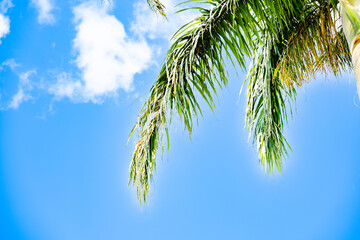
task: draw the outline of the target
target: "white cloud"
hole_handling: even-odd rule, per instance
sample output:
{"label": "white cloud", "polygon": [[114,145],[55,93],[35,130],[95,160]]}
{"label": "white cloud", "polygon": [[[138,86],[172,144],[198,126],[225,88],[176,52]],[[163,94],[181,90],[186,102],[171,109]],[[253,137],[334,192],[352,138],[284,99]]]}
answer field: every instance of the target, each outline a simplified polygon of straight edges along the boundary
{"label": "white cloud", "polygon": [[[36,82],[31,83],[29,79],[36,71],[18,72],[19,65],[12,58],[0,64],[0,71],[6,67],[10,68],[19,78],[18,91],[7,102],[5,109],[18,108],[22,102],[32,99],[31,92],[35,89],[45,90],[59,100],[67,98],[74,102],[89,102],[100,103],[107,97],[117,96],[118,89],[128,92],[133,90],[134,75],[141,73],[156,62],[156,51],[160,49],[155,46],[155,42],[148,43],[149,39],[160,39],[165,40],[166,47],[171,36],[181,26],[196,17],[192,12],[176,14],[173,0],[162,0],[167,8],[168,21],[152,12],[144,1],[139,2],[134,5],[134,20],[131,24],[132,37],[127,34],[123,25],[115,16],[110,13],[114,6],[113,0],[89,0],[73,8],[76,35],[73,41],[73,52],[75,56],[73,63],[78,67],[79,71],[71,72],[64,72],[57,74],[55,82],[36,85]],[[55,19],[51,12],[54,8],[52,0],[32,0],[32,4],[39,9],[39,22],[46,23],[54,23]],[[0,4],[0,38],[9,33],[10,21],[8,17],[4,15],[8,9],[13,6],[11,0],[2,0]]]}
{"label": "white cloud", "polygon": [[[49,93],[53,94],[57,99],[61,99],[65,97],[67,97],[73,100],[77,97],[81,97],[82,93],[82,85],[80,81],[76,80],[75,80],[67,73],[62,73],[57,76],[57,82],[49,87]],[[79,102],[83,99],[78,99]]]}
{"label": "white cloud", "polygon": [[22,103],[28,100],[32,99],[32,97],[29,92],[33,89],[33,87],[29,79],[30,76],[36,73],[36,72],[32,70],[30,71],[24,72],[19,74],[19,80],[18,91],[12,98],[8,106],[8,109],[12,108],[13,109],[17,109],[20,105]]}
{"label": "white cloud", "polygon": [[146,1],[140,1],[134,4],[134,14],[135,18],[131,25],[131,30],[138,35],[152,39],[157,39],[161,38],[166,40],[170,40],[174,33],[182,26],[197,17],[198,14],[196,14],[192,11],[186,11],[176,14],[176,11],[180,10],[177,6],[177,2],[173,0],[163,0],[161,1],[164,5],[166,14],[168,19],[167,21],[164,17],[154,13],[149,7]]}
{"label": "white cloud", "polygon": [[77,56],[75,63],[81,72],[80,76],[80,80],[74,80],[67,74],[61,74],[58,78],[57,83],[50,88],[52,93],[59,98],[64,97],[68,97],[75,101],[90,101],[100,103],[104,97],[111,96],[115,96],[118,90],[131,91],[134,75],[141,72],[150,66],[152,53],[151,49],[145,40],[139,40],[131,39],[126,33],[123,24],[114,16],[108,13],[108,5],[100,5],[93,1],[82,4],[74,8],[74,21],[77,33],[73,43],[73,47]]}
{"label": "white cloud", "polygon": [[74,9],[75,19],[77,34],[74,40],[74,49],[79,53],[76,62],[77,66],[82,70],[82,78],[85,84],[85,94],[91,98],[96,96],[114,92],[120,88],[126,91],[131,90],[134,75],[147,68],[151,59],[151,50],[145,41],[138,41],[130,39],[127,35],[121,22],[117,20],[115,16],[111,15],[104,9],[97,6],[93,3],[87,3],[79,6]]}
{"label": "white cloud", "polygon": [[13,2],[12,4],[12,0],[3,0],[0,4],[0,9],[1,13],[6,13],[9,8],[14,7]]}
{"label": "white cloud", "polygon": [[38,22],[41,24],[54,24],[56,20],[55,21],[55,17],[52,12],[54,9],[54,5],[53,0],[31,0],[32,5],[36,8],[39,14],[38,17]]}
{"label": "white cloud", "polygon": [[21,88],[20,88],[17,93],[13,96],[12,100],[9,105],[8,108],[17,109],[21,103],[31,98],[31,96],[27,94],[25,94],[23,89]]}
{"label": "white cloud", "polygon": [[1,39],[5,37],[6,35],[10,33],[10,21],[9,17],[5,16],[1,14],[0,15],[0,42],[1,44]]}
{"label": "white cloud", "polygon": [[107,97],[116,96],[119,89],[129,92],[133,89],[134,76],[142,72],[151,66],[155,62],[156,52],[160,49],[153,45],[150,47],[148,39],[159,39],[166,40],[166,49],[169,40],[173,33],[177,31],[179,27],[196,17],[192,12],[185,12],[181,14],[176,14],[175,2],[171,0],[167,0],[163,1],[167,8],[168,21],[161,16],[154,14],[149,8],[146,2],[142,1],[134,4],[134,20],[131,24],[131,31],[136,38],[130,37],[126,32],[122,23],[113,15],[110,12],[114,5],[113,0],[90,0],[75,7],[73,11],[76,32],[76,36],[73,42],[73,48],[76,58],[74,62],[80,70],[79,75],[64,72],[58,75],[56,83],[51,85],[48,89],[49,93],[53,94],[57,100],[68,98],[74,102],[86,102],[91,101],[95,103],[100,103]]}
{"label": "white cloud", "polygon": [[112,0],[102,0],[102,3],[103,7],[109,10],[113,8],[114,4],[114,1]]}
{"label": "white cloud", "polygon": [[4,0],[0,2],[0,13],[0,45],[1,43],[1,39],[5,37],[6,35],[10,33],[10,19],[9,17],[5,15],[7,13],[8,9],[14,6],[12,3],[12,0]]}
{"label": "white cloud", "polygon": [[20,64],[16,63],[15,59],[9,59],[5,61],[1,64],[0,70],[2,70],[3,66],[9,67],[12,71],[14,71],[16,67],[20,66],[18,65]]}
{"label": "white cloud", "polygon": [[[34,70],[23,71],[19,71],[20,64],[19,64],[13,59],[8,59],[0,64],[0,71],[3,71],[10,68],[11,72],[17,76],[19,80],[17,87],[18,88],[17,92],[13,95],[7,100],[5,100],[4,105],[1,101],[0,105],[1,104],[0,110],[15,109],[17,109],[20,105],[22,103],[33,98],[30,94],[30,92],[34,89],[33,85],[30,80],[31,76],[36,74],[36,71]],[[0,96],[7,96],[9,95],[3,88],[1,92],[5,94],[0,94]]]}

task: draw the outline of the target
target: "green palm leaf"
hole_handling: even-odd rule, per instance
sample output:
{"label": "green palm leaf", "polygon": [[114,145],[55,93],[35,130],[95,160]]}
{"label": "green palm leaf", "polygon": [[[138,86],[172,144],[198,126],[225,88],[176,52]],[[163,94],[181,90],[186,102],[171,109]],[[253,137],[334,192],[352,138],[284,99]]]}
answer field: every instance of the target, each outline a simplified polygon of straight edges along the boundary
{"label": "green palm leaf", "polygon": [[247,94],[246,122],[251,137],[259,152],[259,161],[266,171],[272,172],[275,166],[281,172],[282,159],[288,155],[289,146],[283,134],[283,129],[287,119],[287,111],[292,109],[289,103],[295,100],[296,88],[313,77],[319,71],[338,75],[340,71],[351,67],[350,54],[339,20],[338,0],[277,0],[271,1],[249,0],[209,0],[205,2],[213,8],[191,7],[200,11],[201,16],[182,27],[174,36],[174,42],[170,48],[156,82],[151,89],[149,98],[142,108],[138,121],[130,135],[137,129],[139,133],[139,139],[135,147],[130,167],[130,182],[136,186],[137,194],[141,204],[145,203],[149,188],[149,184],[156,166],[156,158],[158,147],[165,132],[169,143],[168,127],[173,114],[177,113],[191,136],[194,121],[202,113],[198,97],[202,98],[213,111],[215,98],[218,89],[226,85],[228,80],[224,57],[228,57],[234,65],[245,69],[247,57],[251,57],[252,63],[247,76],[248,83]]}
{"label": "green palm leaf", "polygon": [[278,64],[277,69],[280,79],[288,85],[295,84],[299,86],[304,82],[315,77],[316,72],[329,73],[337,75],[343,70],[351,68],[351,59],[348,45],[345,38],[341,25],[339,27],[340,19],[340,14],[337,5],[337,1],[317,0],[319,1],[309,1],[303,6],[298,18],[294,18],[287,32],[286,47]]}
{"label": "green palm leaf", "polygon": [[[149,188],[149,184],[155,165],[156,154],[162,130],[166,130],[172,110],[175,110],[184,123],[187,130],[191,134],[193,123],[193,117],[202,112],[195,95],[195,91],[199,92],[212,109],[214,105],[213,96],[216,91],[216,86],[223,86],[227,81],[222,49],[224,45],[230,46],[227,53],[231,58],[230,51],[234,54],[235,58],[240,65],[245,66],[245,54],[250,54],[251,47],[247,41],[251,40],[251,34],[243,35],[240,26],[244,26],[244,22],[236,17],[240,13],[235,13],[237,1],[218,1],[208,2],[216,6],[210,10],[201,8],[202,15],[180,29],[174,36],[175,40],[170,49],[158,78],[151,90],[149,99],[142,108],[138,122],[136,126],[140,132],[131,163],[130,170],[130,181],[137,186],[137,194],[141,203],[145,201]],[[244,10],[248,18],[253,18],[248,8]],[[238,52],[239,47],[242,46],[242,51]],[[231,26],[237,26],[233,30]]]}
{"label": "green palm leaf", "polygon": [[147,0],[148,4],[152,11],[161,15],[165,17],[166,18],[165,10],[165,6],[158,0]]}
{"label": "green palm leaf", "polygon": [[288,155],[288,149],[291,149],[283,134],[284,123],[287,122],[287,109],[291,110],[290,103],[287,107],[287,102],[295,101],[296,91],[295,87],[301,86],[303,82],[315,77],[315,73],[320,71],[325,73],[330,72],[336,75],[342,70],[352,67],[348,47],[341,28],[336,28],[336,22],[340,19],[336,5],[328,1],[320,0],[318,1],[306,1],[299,5],[286,17],[282,19],[272,18],[274,23],[287,19],[286,27],[282,28],[283,24],[279,23],[278,33],[264,29],[263,39],[257,44],[258,48],[253,58],[253,65],[249,72],[247,79],[249,80],[247,97],[246,122],[250,135],[259,152],[259,161],[266,171],[272,172],[274,164],[281,173],[282,159]]}

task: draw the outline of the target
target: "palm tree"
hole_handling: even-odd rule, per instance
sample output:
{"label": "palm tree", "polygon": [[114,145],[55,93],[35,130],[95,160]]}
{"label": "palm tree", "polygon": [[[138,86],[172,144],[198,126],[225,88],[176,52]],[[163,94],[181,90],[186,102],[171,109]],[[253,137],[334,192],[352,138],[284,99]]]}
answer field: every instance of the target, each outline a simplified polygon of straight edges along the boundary
{"label": "palm tree", "polygon": [[[341,72],[352,68],[352,60],[355,66],[355,73],[360,72],[360,40],[357,36],[360,26],[359,10],[360,0],[206,0],[206,6],[212,6],[208,9],[200,6],[190,8],[199,10],[201,15],[181,28],[174,34],[173,41],[157,79],[150,91],[150,95],[140,112],[139,118],[130,135],[138,128],[139,134],[131,162],[129,183],[133,183],[137,189],[137,195],[142,205],[145,201],[149,190],[149,184],[156,166],[156,154],[164,136],[169,140],[168,126],[174,113],[179,116],[190,135],[196,118],[202,114],[198,99],[203,98],[212,111],[214,107],[214,98],[219,88],[226,86],[228,80],[224,57],[230,58],[233,67],[237,65],[246,70],[246,60],[250,57],[251,63],[246,78],[247,88],[246,124],[251,138],[259,153],[259,162],[267,173],[273,172],[275,168],[281,173],[282,159],[287,156],[290,147],[283,134],[284,125],[287,121],[287,113],[291,111],[291,106],[296,97],[296,89],[314,77],[317,72],[329,73],[338,76]],[[164,6],[156,0],[148,0],[150,7],[164,16]]]}
{"label": "palm tree", "polygon": [[360,45],[358,45],[360,42],[360,1],[356,0],[342,0],[341,2],[342,6],[341,10],[341,14],[344,32],[348,41],[348,45],[350,46],[350,50],[352,55],[352,61],[354,66],[354,70],[356,78],[358,91],[360,96]]}

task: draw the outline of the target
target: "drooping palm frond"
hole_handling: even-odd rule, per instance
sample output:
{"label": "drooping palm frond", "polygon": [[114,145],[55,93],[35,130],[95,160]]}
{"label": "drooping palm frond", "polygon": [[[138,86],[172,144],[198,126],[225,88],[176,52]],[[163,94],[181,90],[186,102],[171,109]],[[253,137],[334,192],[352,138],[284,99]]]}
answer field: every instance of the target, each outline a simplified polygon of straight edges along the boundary
{"label": "drooping palm frond", "polygon": [[[245,68],[245,57],[251,55],[253,47],[252,39],[259,29],[259,19],[267,20],[266,14],[272,10],[274,15],[282,11],[287,4],[278,4],[287,0],[276,0],[273,5],[265,7],[262,1],[230,0],[211,0],[206,2],[214,7],[210,9],[198,7],[202,15],[180,29],[174,36],[175,40],[170,49],[155,85],[151,88],[150,97],[141,110],[139,119],[132,132],[137,128],[139,132],[139,139],[136,144],[130,167],[130,180],[137,188],[137,194],[141,204],[145,201],[149,188],[149,183],[156,165],[155,159],[160,139],[164,130],[168,134],[167,127],[174,109],[184,123],[190,135],[193,127],[193,117],[197,117],[201,110],[196,97],[196,92],[206,101],[212,110],[214,106],[213,95],[216,94],[216,87],[225,85],[227,81],[227,76],[224,59],[224,54],[238,63],[241,67]],[[254,19],[254,13],[258,15],[258,19]]]}
{"label": "drooping palm frond", "polygon": [[338,24],[339,16],[335,1],[318,0],[298,2],[293,12],[281,19],[274,17],[272,21],[277,22],[286,19],[287,23],[283,28],[284,24],[279,24],[278,32],[263,30],[263,43],[259,42],[257,51],[253,58],[253,65],[248,74],[249,83],[247,96],[246,121],[247,127],[259,153],[259,161],[266,171],[272,172],[274,164],[281,173],[282,159],[288,155],[288,149],[291,149],[283,134],[284,123],[287,122],[287,109],[292,107],[286,103],[295,100],[296,92],[295,88],[311,78],[319,71],[332,73],[336,75],[341,71],[351,66],[350,56],[344,35]]}
{"label": "drooping palm frond", "polygon": [[196,88],[212,109],[214,104],[211,91],[215,92],[216,85],[222,85],[226,83],[226,74],[223,57],[222,46],[227,43],[231,51],[237,49],[236,46],[242,46],[242,52],[233,51],[234,55],[240,64],[244,66],[244,52],[248,54],[250,50],[246,38],[238,38],[233,35],[240,32],[240,26],[244,26],[244,22],[239,22],[236,29],[229,30],[234,24],[234,5],[237,1],[227,0],[210,2],[216,6],[211,10],[201,9],[203,15],[181,28],[175,36],[175,41],[170,49],[158,78],[150,93],[150,97],[143,107],[136,127],[140,132],[139,140],[136,144],[130,167],[130,180],[137,188],[137,194],[141,204],[146,201],[146,197],[149,189],[149,184],[155,165],[156,154],[161,133],[164,129],[168,135],[167,127],[172,110],[176,110],[190,135],[193,127],[193,119],[201,110],[194,92]]}
{"label": "drooping palm frond", "polygon": [[259,153],[259,161],[262,167],[267,171],[272,172],[275,165],[280,173],[281,171],[283,158],[288,155],[288,148],[290,148],[283,134],[284,123],[286,122],[287,100],[294,100],[296,93],[295,89],[292,85],[289,89],[275,75],[276,66],[280,58],[284,46],[281,41],[269,33],[265,33],[263,43],[259,45],[257,52],[253,58],[252,62],[252,66],[247,76],[248,83],[247,94],[246,121],[247,126],[254,144],[255,144]]}
{"label": "drooping palm frond", "polygon": [[166,18],[165,10],[165,6],[158,0],[147,0],[147,2],[149,6],[152,11],[165,17]]}
{"label": "drooping palm frond", "polygon": [[290,38],[286,40],[286,48],[277,67],[277,73],[280,79],[288,85],[295,84],[301,87],[302,83],[314,78],[317,72],[327,73],[331,73],[336,76],[343,70],[352,68],[350,51],[340,24],[340,16],[337,1],[320,0],[305,1],[304,6],[298,18],[293,19],[291,26],[291,31]]}
{"label": "drooping palm frond", "polygon": [[295,99],[295,88],[319,71],[337,73],[351,64],[344,36],[338,23],[337,0],[275,0],[271,1],[253,0],[207,0],[205,4],[212,5],[211,9],[196,7],[202,15],[181,28],[174,36],[174,42],[171,46],[156,82],[151,89],[149,98],[142,108],[138,121],[130,135],[137,129],[139,133],[139,139],[136,144],[130,167],[130,183],[135,184],[141,205],[145,202],[149,189],[149,184],[156,166],[157,149],[165,132],[169,143],[168,128],[173,112],[178,114],[190,136],[193,128],[193,120],[202,114],[198,98],[204,99],[210,108],[214,108],[214,98],[217,88],[226,85],[227,79],[224,57],[227,56],[233,64],[237,63],[240,67],[245,68],[246,56],[252,57],[252,66],[247,76],[248,84],[246,122],[254,143],[258,147],[260,164],[270,172],[276,167],[281,172],[282,160],[287,154],[290,147],[282,133],[287,117],[288,103]]}
{"label": "drooping palm frond", "polygon": [[272,173],[275,166],[281,173],[283,158],[288,155],[288,149],[291,149],[283,133],[284,123],[287,122],[287,101],[295,100],[296,92],[293,85],[286,86],[279,78],[276,74],[276,69],[286,47],[286,41],[289,37],[292,27],[292,23],[303,7],[303,3],[294,0],[293,11],[285,14],[280,18],[276,16],[269,16],[273,24],[277,27],[275,31],[271,31],[266,25],[261,31],[261,35],[253,40],[257,43],[255,51],[252,57],[252,65],[248,72],[245,80],[248,80],[246,115],[245,121],[249,132],[249,137],[258,150],[260,164],[266,171]]}

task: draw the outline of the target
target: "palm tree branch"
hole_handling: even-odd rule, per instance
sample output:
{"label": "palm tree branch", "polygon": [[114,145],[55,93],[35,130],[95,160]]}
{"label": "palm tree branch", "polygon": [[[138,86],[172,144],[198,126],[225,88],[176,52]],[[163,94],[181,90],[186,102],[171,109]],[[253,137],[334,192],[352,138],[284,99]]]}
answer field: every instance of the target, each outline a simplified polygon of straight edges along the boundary
{"label": "palm tree branch", "polygon": [[253,56],[253,65],[248,74],[249,83],[248,87],[246,115],[246,123],[254,143],[257,147],[259,154],[259,161],[266,171],[272,172],[275,164],[280,173],[282,166],[282,159],[288,155],[288,149],[291,149],[283,134],[284,123],[287,122],[287,110],[291,110],[291,106],[286,103],[294,101],[296,96],[296,87],[300,86],[305,81],[314,76],[317,71],[328,72],[338,75],[340,71],[351,67],[351,60],[344,34],[338,24],[339,17],[336,1],[317,0],[319,1],[305,1],[286,17],[281,19],[273,18],[273,22],[287,21],[287,25],[279,24],[278,33],[264,29],[263,42],[259,41],[257,54]]}
{"label": "palm tree branch", "polygon": [[152,11],[165,17],[166,18],[167,18],[165,12],[165,6],[158,0],[147,0],[147,2],[149,6]]}
{"label": "palm tree branch", "polygon": [[346,70],[352,67],[349,48],[341,27],[339,23],[340,19],[340,14],[337,8],[337,1],[319,0],[310,2],[313,4],[307,4],[300,15],[301,17],[294,22],[294,30],[287,42],[287,46],[277,66],[276,75],[278,74],[280,79],[288,85],[293,84],[300,86],[304,83],[315,77],[316,72],[333,73],[336,77],[342,70]]}
{"label": "palm tree branch", "polygon": [[296,93],[295,88],[287,88],[274,74],[277,63],[285,46],[281,40],[281,36],[274,35],[269,32],[265,32],[263,36],[263,43],[258,45],[257,53],[252,60],[253,64],[247,76],[248,83],[247,96],[246,119],[246,124],[250,133],[249,137],[253,139],[253,143],[257,147],[259,154],[259,162],[264,169],[269,172],[273,172],[274,164],[280,173],[282,165],[282,158],[288,155],[288,150],[290,147],[283,134],[283,130],[284,124],[287,120],[287,100],[294,100]]}
{"label": "palm tree branch", "polygon": [[240,0],[210,0],[206,2],[214,7],[208,9],[197,7],[202,15],[180,29],[174,36],[174,42],[171,46],[157,80],[151,89],[149,98],[144,105],[135,128],[139,130],[139,139],[135,147],[130,167],[130,176],[129,183],[136,185],[138,198],[141,204],[145,202],[149,189],[149,183],[156,165],[156,153],[164,131],[168,134],[167,127],[175,110],[191,136],[193,125],[193,118],[202,113],[197,97],[200,95],[207,103],[210,108],[214,108],[213,96],[216,95],[216,88],[226,85],[227,79],[224,56],[228,57],[245,69],[246,57],[252,54],[254,47],[252,38],[258,34],[258,29],[267,22],[273,32],[277,29],[272,25],[267,16],[272,14],[276,15],[283,11],[290,1],[286,0],[276,0],[266,8],[262,1]]}

